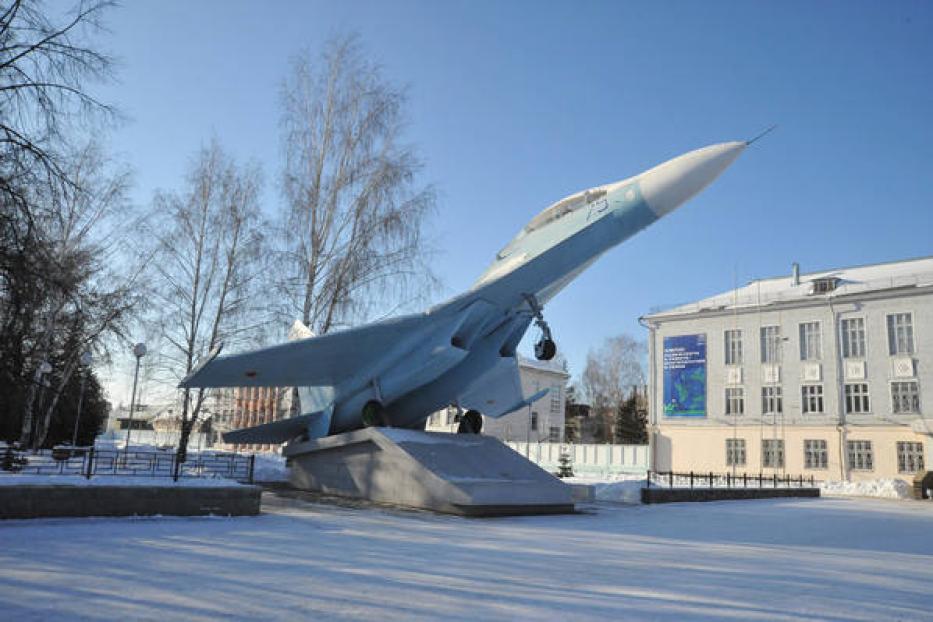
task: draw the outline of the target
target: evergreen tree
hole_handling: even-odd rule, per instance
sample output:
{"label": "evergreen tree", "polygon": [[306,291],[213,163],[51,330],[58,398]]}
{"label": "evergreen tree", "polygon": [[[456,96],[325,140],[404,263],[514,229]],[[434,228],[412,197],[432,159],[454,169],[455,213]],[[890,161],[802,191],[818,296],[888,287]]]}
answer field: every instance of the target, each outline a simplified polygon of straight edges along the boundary
{"label": "evergreen tree", "polygon": [[615,420],[615,442],[626,444],[647,444],[648,440],[647,429],[647,411],[644,407],[644,399],[637,390],[633,389],[629,396],[620,404],[617,410]]}

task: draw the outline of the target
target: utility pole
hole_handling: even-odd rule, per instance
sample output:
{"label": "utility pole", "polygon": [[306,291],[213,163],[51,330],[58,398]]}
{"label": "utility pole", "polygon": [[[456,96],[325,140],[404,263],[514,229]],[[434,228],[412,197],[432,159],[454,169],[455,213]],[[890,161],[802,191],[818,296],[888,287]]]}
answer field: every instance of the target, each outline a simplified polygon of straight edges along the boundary
{"label": "utility pole", "polygon": [[79,394],[79,400],[77,406],[77,412],[75,420],[72,443],[72,448],[77,447],[77,439],[86,381],[89,371],[89,367],[93,359],[91,352],[85,351],[80,358],[80,362],[83,368]]}
{"label": "utility pole", "polygon": [[124,455],[125,456],[129,450],[135,405],[138,376],[141,358],[145,355],[147,351],[144,343],[137,343],[133,349],[133,353],[136,358],[136,362],[133,386],[131,396],[131,401],[127,431]]}

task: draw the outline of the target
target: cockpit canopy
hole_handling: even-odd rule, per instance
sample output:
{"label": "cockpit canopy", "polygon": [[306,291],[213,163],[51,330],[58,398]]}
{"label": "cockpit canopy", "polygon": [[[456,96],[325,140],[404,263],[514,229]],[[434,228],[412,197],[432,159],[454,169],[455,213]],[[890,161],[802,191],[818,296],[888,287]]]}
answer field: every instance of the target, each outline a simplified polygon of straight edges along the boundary
{"label": "cockpit canopy", "polygon": [[584,191],[563,199],[550,206],[533,218],[523,230],[524,235],[530,233],[581,208],[606,195],[607,191],[604,186]]}

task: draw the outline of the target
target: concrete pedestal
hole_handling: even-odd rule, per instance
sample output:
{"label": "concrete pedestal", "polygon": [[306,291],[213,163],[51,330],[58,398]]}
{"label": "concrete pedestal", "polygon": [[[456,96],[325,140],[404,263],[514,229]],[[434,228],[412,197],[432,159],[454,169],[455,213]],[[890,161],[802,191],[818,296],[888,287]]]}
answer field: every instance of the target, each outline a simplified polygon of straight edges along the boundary
{"label": "concrete pedestal", "polygon": [[480,435],[435,433],[389,428],[368,428],[362,430],[289,445],[285,450],[291,469],[291,484],[297,488],[336,495],[466,516],[526,515],[572,512],[574,508],[570,487],[530,462],[494,438]]}

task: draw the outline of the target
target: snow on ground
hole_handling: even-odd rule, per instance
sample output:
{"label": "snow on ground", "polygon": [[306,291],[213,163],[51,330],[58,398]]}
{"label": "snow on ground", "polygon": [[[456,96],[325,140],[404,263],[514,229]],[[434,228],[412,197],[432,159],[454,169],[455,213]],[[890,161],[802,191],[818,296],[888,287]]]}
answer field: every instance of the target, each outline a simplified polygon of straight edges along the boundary
{"label": "snow on ground", "polygon": [[855,482],[835,481],[820,482],[821,495],[828,496],[856,496],[886,498],[903,499],[911,498],[911,486],[903,480],[897,479],[879,479]]}
{"label": "snow on ground", "polygon": [[83,619],[184,620],[244,619],[525,620],[814,620],[933,620],[933,503],[852,499],[792,499],[692,504],[637,505],[597,504],[578,515],[487,519],[471,519],[383,509],[339,507],[265,495],[263,516],[249,518],[69,519],[0,522],[0,611],[7,620]]}
{"label": "snow on ground", "polygon": [[[838,496],[887,498],[892,499],[912,499],[911,485],[903,480],[891,478],[855,482],[835,481],[825,481],[818,484],[822,496]],[[644,476],[623,474],[612,477],[602,477],[596,478],[578,477],[566,478],[561,481],[568,483],[593,485],[597,501],[640,503],[640,490],[645,484]],[[700,482],[697,487],[702,487],[704,483]]]}
{"label": "snow on ground", "polygon": [[641,503],[641,490],[645,485],[645,477],[641,475],[619,474],[613,476],[597,478],[577,477],[564,478],[562,481],[569,484],[585,484],[593,487],[596,501],[601,501],[621,503]]}

